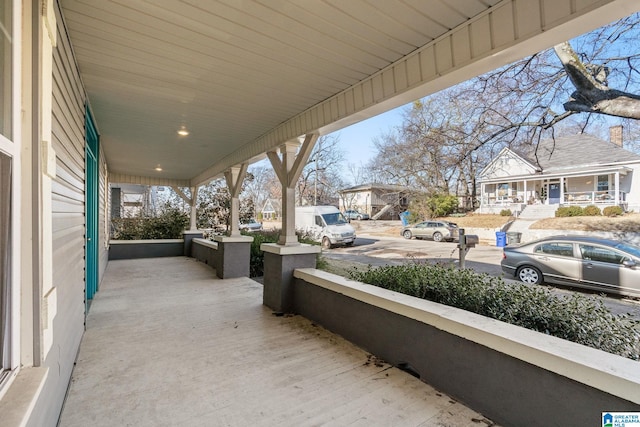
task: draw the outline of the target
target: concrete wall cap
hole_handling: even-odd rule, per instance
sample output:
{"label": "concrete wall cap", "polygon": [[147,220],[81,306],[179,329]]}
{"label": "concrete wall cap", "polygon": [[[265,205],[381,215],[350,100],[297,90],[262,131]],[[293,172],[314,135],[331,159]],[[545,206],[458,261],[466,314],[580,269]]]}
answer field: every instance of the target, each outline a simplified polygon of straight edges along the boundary
{"label": "concrete wall cap", "polygon": [[178,243],[183,243],[185,239],[150,239],[146,240],[110,240],[109,243],[111,245],[120,245],[141,244],[155,244]]}
{"label": "concrete wall cap", "polygon": [[267,252],[279,255],[291,255],[312,254],[321,253],[321,247],[317,245],[302,244],[289,246],[281,245],[274,243],[263,243],[260,248],[263,252]]}
{"label": "concrete wall cap", "polygon": [[254,238],[250,236],[226,236],[216,235],[213,237],[214,241],[224,243],[249,243],[253,242]]}
{"label": "concrete wall cap", "polygon": [[219,248],[218,247],[217,243],[203,238],[193,238],[192,243],[215,249]]}

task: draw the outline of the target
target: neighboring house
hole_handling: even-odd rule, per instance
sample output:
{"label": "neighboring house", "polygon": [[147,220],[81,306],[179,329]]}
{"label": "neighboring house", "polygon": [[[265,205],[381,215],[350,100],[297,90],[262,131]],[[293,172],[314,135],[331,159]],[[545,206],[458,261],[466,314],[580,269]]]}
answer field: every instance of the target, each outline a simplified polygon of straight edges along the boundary
{"label": "neighboring house", "polygon": [[262,209],[261,208],[262,219],[268,221],[281,219],[282,212],[281,201],[276,199],[269,198],[266,201]]}
{"label": "neighboring house", "polygon": [[399,213],[404,211],[408,208],[410,190],[406,187],[397,185],[393,185],[369,183],[344,189],[339,192],[340,196],[339,207],[341,211],[352,209],[368,214],[373,219],[399,219]]}
{"label": "neighboring house", "polygon": [[611,132],[613,142],[609,142],[584,134],[541,141],[537,147],[537,153],[519,153],[506,147],[481,171],[478,181],[480,185],[480,213],[495,213],[507,208],[513,211],[522,211],[527,205],[538,204],[563,206],[574,205],[585,206],[594,204],[603,208],[607,206],[620,206],[626,210],[640,211],[640,156],[622,148],[621,131],[620,127],[612,127]]}

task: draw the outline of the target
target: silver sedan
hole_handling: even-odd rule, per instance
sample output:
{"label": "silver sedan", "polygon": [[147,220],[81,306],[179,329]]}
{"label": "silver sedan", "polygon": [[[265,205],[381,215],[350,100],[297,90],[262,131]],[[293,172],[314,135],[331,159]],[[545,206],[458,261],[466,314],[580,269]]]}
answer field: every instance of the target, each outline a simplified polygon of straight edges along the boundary
{"label": "silver sedan", "polygon": [[583,236],[555,236],[512,247],[508,246],[504,248],[501,264],[503,271],[528,284],[539,284],[543,282],[575,286],[619,295],[640,296],[640,247],[630,244],[613,240]]}

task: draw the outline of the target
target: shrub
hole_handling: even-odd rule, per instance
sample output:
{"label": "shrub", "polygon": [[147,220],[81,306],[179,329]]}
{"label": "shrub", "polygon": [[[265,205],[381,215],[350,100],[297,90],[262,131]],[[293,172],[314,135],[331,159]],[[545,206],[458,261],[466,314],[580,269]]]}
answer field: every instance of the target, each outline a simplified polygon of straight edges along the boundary
{"label": "shrub", "polygon": [[614,315],[607,309],[602,300],[578,295],[559,297],[546,288],[507,284],[501,278],[440,265],[416,264],[407,264],[402,266],[371,267],[365,271],[350,271],[350,278],[387,289],[459,308],[499,320],[636,360],[640,360],[640,330],[637,323],[627,315]]}
{"label": "shrub", "polygon": [[500,211],[500,216],[503,216],[508,217],[512,216],[512,211],[509,209],[504,209]]}
{"label": "shrub", "polygon": [[586,206],[583,210],[583,215],[586,216],[600,216],[601,212],[600,208],[594,205],[588,205],[590,206]]}
{"label": "shrub", "polygon": [[113,231],[112,235],[114,239],[119,240],[171,239],[183,238],[182,234],[189,222],[188,216],[177,209],[169,208],[164,210],[161,214],[155,217],[142,217],[113,219],[112,222]]}
{"label": "shrub", "polygon": [[603,209],[602,214],[606,216],[612,217],[613,216],[619,216],[623,215],[624,211],[623,210],[620,206],[608,206]]}
{"label": "shrub", "polygon": [[425,218],[432,218],[446,216],[452,213],[457,209],[459,202],[458,198],[454,195],[441,193],[443,194],[434,194],[423,199],[415,199],[410,203],[409,210],[410,211],[409,222],[412,223],[421,221]]}
{"label": "shrub", "polygon": [[[242,234],[253,237],[250,250],[250,277],[260,277],[264,275],[264,253],[259,247],[264,243],[277,243],[280,234],[280,230],[273,231],[247,232],[243,231]],[[299,233],[298,233],[298,239],[301,243],[319,245],[311,236]],[[318,257],[317,262],[322,264],[322,262],[326,263],[326,261],[322,260]]]}
{"label": "shrub", "polygon": [[557,217],[567,217],[582,216],[583,214],[583,209],[579,206],[567,206],[565,207],[561,207],[556,210],[555,215]]}

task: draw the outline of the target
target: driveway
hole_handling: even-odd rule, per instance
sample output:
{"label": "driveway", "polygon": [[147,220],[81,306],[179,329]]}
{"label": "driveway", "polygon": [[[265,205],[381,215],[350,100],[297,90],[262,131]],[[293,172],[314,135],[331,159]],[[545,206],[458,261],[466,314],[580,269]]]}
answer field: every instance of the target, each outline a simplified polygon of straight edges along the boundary
{"label": "driveway", "polygon": [[[412,261],[458,263],[459,252],[457,248],[457,243],[449,242],[442,242],[438,243],[428,240],[407,240],[399,236],[373,235],[364,234],[360,231],[353,247],[341,247],[323,251],[324,256],[331,259],[343,260],[372,266],[397,265]],[[520,283],[509,276],[505,276],[501,269],[502,249],[494,246],[482,244],[469,250],[466,256],[466,267],[481,273],[486,273],[490,275],[504,277],[507,282]],[[615,314],[629,314],[640,321],[640,302],[626,298],[612,297],[605,297],[604,301],[606,306]],[[572,292],[578,292],[584,295],[597,295],[592,292],[568,288],[549,286],[559,295],[566,295]]]}

